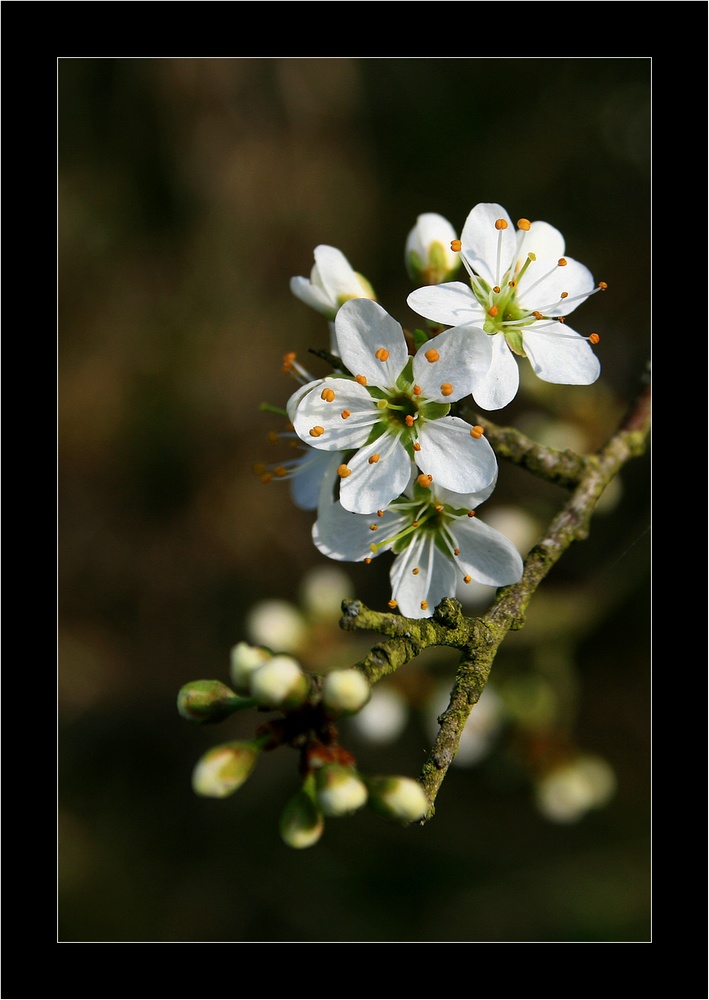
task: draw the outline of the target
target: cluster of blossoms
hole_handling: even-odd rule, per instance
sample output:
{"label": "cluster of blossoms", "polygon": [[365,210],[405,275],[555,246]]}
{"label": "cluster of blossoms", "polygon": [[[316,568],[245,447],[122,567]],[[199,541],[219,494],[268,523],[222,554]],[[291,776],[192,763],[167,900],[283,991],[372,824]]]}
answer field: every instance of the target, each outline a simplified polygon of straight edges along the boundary
{"label": "cluster of blossoms", "polygon": [[411,778],[393,775],[364,775],[357,769],[355,758],[340,744],[336,724],[339,719],[359,712],[370,701],[370,686],[362,673],[354,668],[333,669],[321,680],[320,691],[315,694],[315,676],[306,674],[294,656],[272,653],[268,648],[240,642],[231,649],[230,668],[231,688],[217,680],[200,680],[183,685],[176,701],[181,717],[198,724],[220,722],[240,709],[279,710],[283,716],[259,725],[252,739],[227,741],[212,747],[199,759],[192,772],[192,788],[198,796],[223,799],[238,790],[254,771],[261,753],[286,744],[300,751],[301,786],[282,811],[280,826],[281,837],[288,846],[301,849],[311,846],[322,837],[326,819],[351,814],[366,805],[382,817],[407,824],[424,817],[431,806],[421,785]]}
{"label": "cluster of blossoms", "polygon": [[[405,259],[408,275],[422,285],[409,295],[407,304],[429,322],[410,336],[377,301],[371,284],[352,268],[337,248],[318,246],[310,279],[295,276],[290,283],[294,295],[327,317],[333,374],[314,379],[288,354],[284,366],[301,383],[287,403],[288,431],[297,453],[290,462],[256,470],[264,478],[291,478],[293,500],[302,509],[318,509],[312,537],[317,548],[331,559],[368,562],[385,550],[393,553],[390,606],[413,618],[429,617],[443,597],[455,595],[459,580],[497,587],[518,582],[523,570],[521,555],[504,535],[476,519],[476,507],[491,495],[497,481],[498,463],[481,425],[467,422],[463,402],[469,396],[483,409],[496,410],[513,401],[519,386],[518,358],[528,359],[534,372],[547,383],[590,384],[598,378],[600,366],[591,346],[599,336],[584,337],[565,324],[566,315],[598,289],[587,267],[564,255],[564,237],[548,223],[519,220],[516,230],[502,205],[480,203],[470,212],[459,240],[447,219],[430,212],[419,217],[406,242]],[[450,281],[462,263],[470,282]]]}

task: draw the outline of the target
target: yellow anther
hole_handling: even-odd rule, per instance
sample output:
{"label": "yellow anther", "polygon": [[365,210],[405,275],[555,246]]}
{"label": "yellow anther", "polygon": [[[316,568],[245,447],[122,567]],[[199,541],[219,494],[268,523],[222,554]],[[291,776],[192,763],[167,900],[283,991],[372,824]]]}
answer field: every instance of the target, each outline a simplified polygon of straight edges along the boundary
{"label": "yellow anther", "polygon": [[421,395],[422,391],[421,387],[418,385],[414,385],[413,390],[414,395],[418,396]]}
{"label": "yellow anther", "polygon": [[517,283],[515,280],[510,280],[508,283],[508,287],[512,288],[516,287]]}
{"label": "yellow anther", "polygon": [[379,348],[375,353],[375,357],[382,362],[386,362],[389,356],[389,351],[384,348]]}
{"label": "yellow anther", "polygon": [[437,504],[439,505],[435,505],[435,510],[438,512],[442,512],[444,508],[443,509],[443,505]]}
{"label": "yellow anther", "polygon": [[421,473],[417,478],[417,482],[421,487],[426,488],[430,487],[433,480],[433,476]]}
{"label": "yellow anther", "polygon": [[322,390],[321,395],[321,399],[327,402],[332,402],[335,398],[335,392],[331,388],[327,387]]}
{"label": "yellow anther", "polygon": [[420,602],[420,608],[423,610],[427,610],[429,605],[428,606],[428,601],[424,600]]}
{"label": "yellow anther", "polygon": [[600,337],[597,333],[593,333],[589,336],[588,340],[589,338],[590,343],[595,344],[599,343],[600,339]]}
{"label": "yellow anther", "polygon": [[372,561],[372,557],[365,557],[363,561],[364,561],[365,564],[370,564]]}
{"label": "yellow anther", "polygon": [[343,419],[347,419],[351,414],[350,410],[344,409],[341,413],[341,418]]}
{"label": "yellow anther", "polygon": [[450,245],[453,252],[458,252],[462,249],[462,245],[461,240],[457,239],[452,240]]}
{"label": "yellow anther", "polygon": [[360,385],[365,386],[367,383],[367,379],[364,375],[358,374],[355,377],[355,381],[359,383]]}
{"label": "yellow anther", "polygon": [[380,453],[375,453],[369,457],[368,462],[370,464],[375,464],[379,461],[380,457]]}
{"label": "yellow anther", "polygon": [[565,266],[567,265],[567,261],[564,257],[558,259],[558,266]]}
{"label": "yellow anther", "polygon": [[388,601],[388,606],[393,609],[395,609],[398,605],[397,606],[397,601],[392,599],[393,600]]}
{"label": "yellow anther", "polygon": [[414,416],[410,414],[405,416],[405,422],[408,427],[412,427],[414,423]]}
{"label": "yellow anther", "polygon": [[265,472],[261,477],[261,482],[265,484],[269,483],[272,479],[273,477],[271,472]]}
{"label": "yellow anther", "polygon": [[537,311],[533,311],[532,315],[536,318],[534,319],[540,320],[544,318],[543,314],[541,312]]}
{"label": "yellow anther", "polygon": [[463,579],[464,579],[464,583],[468,584],[470,583],[472,579],[470,575],[465,575]]}
{"label": "yellow anther", "polygon": [[564,291],[563,291],[560,296],[563,300],[564,299],[567,297],[568,297],[568,292]]}
{"label": "yellow anther", "polygon": [[492,305],[489,309],[487,314],[493,318],[497,316],[499,311],[497,306],[496,305]]}
{"label": "yellow anther", "polygon": [[311,428],[309,432],[310,436],[315,437],[321,437],[324,433],[324,427],[317,425]]}
{"label": "yellow anther", "polygon": [[525,231],[529,231],[531,227],[531,223],[527,218],[523,218],[517,221],[517,226],[518,228]]}
{"label": "yellow anther", "polygon": [[283,360],[284,362],[288,361],[291,362],[295,360],[297,356],[296,352],[288,352],[283,355]]}
{"label": "yellow anther", "polygon": [[470,519],[471,518],[475,516],[475,511],[471,509],[472,510],[469,510],[467,515]]}
{"label": "yellow anther", "polygon": [[412,527],[418,527],[419,523],[419,521],[418,520],[414,520],[412,523]]}
{"label": "yellow anther", "polygon": [[384,513],[384,511],[380,509],[376,512],[378,517],[382,517]]}
{"label": "yellow anther", "polygon": [[495,294],[499,294],[501,290],[500,286],[495,285],[492,290]]}
{"label": "yellow anther", "polygon": [[432,348],[425,352],[424,357],[430,362],[428,363],[433,363],[439,360],[440,356],[438,352]]}
{"label": "yellow anther", "polygon": [[533,262],[535,262],[537,258],[536,259],[536,254],[530,251],[527,255],[529,260]]}
{"label": "yellow anther", "polygon": [[337,468],[337,473],[340,478],[346,478],[351,475],[351,471],[346,464],[342,464]]}
{"label": "yellow anther", "polygon": [[476,425],[471,428],[470,432],[470,436],[474,438],[474,439],[478,439],[482,437],[484,433],[484,429],[481,425]]}
{"label": "yellow anther", "polygon": [[604,281],[600,281],[597,287],[601,290],[605,291],[608,287],[607,283]]}
{"label": "yellow anther", "polygon": [[459,548],[454,548],[453,553],[454,551],[454,555],[458,556],[460,553],[460,552]]}
{"label": "yellow anther", "polygon": [[499,231],[504,230],[508,228],[508,224],[506,220],[502,219],[495,220],[495,228]]}
{"label": "yellow anther", "polygon": [[441,394],[444,396],[449,396],[454,392],[452,384],[448,383],[443,383],[440,387]]}
{"label": "yellow anther", "polygon": [[557,318],[557,321],[562,324],[565,323],[565,317],[561,316]]}
{"label": "yellow anther", "polygon": [[378,526],[375,524],[370,524],[369,527],[371,531],[375,531],[378,530]]}
{"label": "yellow anther", "polygon": [[418,452],[419,451],[421,450],[421,447],[419,442],[415,442],[413,446],[414,450]]}
{"label": "yellow anther", "polygon": [[416,567],[412,569],[412,573],[413,575],[417,575],[420,573],[420,569],[417,567]]}
{"label": "yellow anther", "polygon": [[277,477],[281,478],[287,475],[287,470],[284,466],[278,465],[273,470],[273,474]]}

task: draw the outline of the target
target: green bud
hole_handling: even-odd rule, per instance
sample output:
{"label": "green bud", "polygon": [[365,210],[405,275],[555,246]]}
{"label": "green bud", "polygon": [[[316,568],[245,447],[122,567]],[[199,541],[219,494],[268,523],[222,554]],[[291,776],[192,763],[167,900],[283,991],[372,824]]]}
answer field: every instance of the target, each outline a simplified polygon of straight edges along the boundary
{"label": "green bud", "polygon": [[329,711],[337,715],[350,715],[359,711],[369,700],[371,696],[371,689],[363,673],[355,668],[332,670],[324,679],[322,698],[324,704]]}
{"label": "green bud", "polygon": [[202,724],[219,722],[228,717],[239,708],[253,705],[253,699],[241,699],[227,686],[216,680],[197,680],[184,685],[178,693],[177,706],[179,714],[186,720]]}
{"label": "green bud", "polygon": [[249,777],[256,763],[260,748],[258,743],[235,741],[213,747],[202,756],[193,770],[192,779],[192,786],[195,793],[204,797],[224,798],[236,791]]}
{"label": "green bud", "polygon": [[373,810],[381,816],[407,824],[423,818],[430,810],[430,803],[421,785],[412,778],[393,776],[376,776],[367,779],[369,794],[369,803]]}
{"label": "green bud", "polygon": [[315,777],[317,802],[324,815],[332,817],[346,815],[354,812],[366,803],[368,794],[366,785],[358,776],[354,768],[337,764],[327,764],[317,771]]}
{"label": "green bud", "polygon": [[306,848],[315,844],[321,838],[324,828],[324,819],[313,798],[302,788],[286,805],[280,818],[279,827],[281,838],[287,846],[298,849]]}
{"label": "green bud", "polygon": [[250,674],[249,685],[251,694],[261,708],[272,708],[291,709],[299,707],[307,700],[310,691],[307,678],[296,660],[289,656],[280,655],[273,657]]}
{"label": "green bud", "polygon": [[230,678],[236,690],[242,693],[249,693],[249,679],[252,672],[270,659],[272,655],[270,651],[264,647],[251,645],[245,642],[240,642],[233,646],[230,652]]}

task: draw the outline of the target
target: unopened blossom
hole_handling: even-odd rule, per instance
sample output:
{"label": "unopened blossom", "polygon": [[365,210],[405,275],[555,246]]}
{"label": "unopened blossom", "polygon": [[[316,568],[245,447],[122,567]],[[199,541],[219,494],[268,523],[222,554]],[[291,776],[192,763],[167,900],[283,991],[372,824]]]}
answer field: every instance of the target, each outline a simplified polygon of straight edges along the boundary
{"label": "unopened blossom", "polygon": [[438,213],[423,213],[417,217],[417,222],[408,235],[405,247],[405,263],[408,275],[415,282],[426,285],[440,283],[450,280],[459,269],[461,263],[459,254],[451,249],[451,242],[457,239],[457,234],[450,222]]}
{"label": "unopened blossom", "polygon": [[322,496],[317,519],[312,529],[315,546],[328,557],[339,560],[368,562],[384,551],[391,551],[396,555],[390,571],[392,594],[391,607],[398,607],[403,615],[413,618],[430,617],[442,599],[454,596],[459,580],[497,587],[515,583],[521,578],[523,567],[522,558],[513,544],[502,534],[479,520],[474,509],[490,495],[494,484],[477,495],[459,495],[438,486],[423,487],[414,479],[403,495],[392,503],[389,508],[368,516],[350,513],[326,495]]}
{"label": "unopened blossom", "polygon": [[519,372],[515,356],[527,358],[537,376],[545,382],[583,386],[594,382],[600,374],[600,364],[590,345],[599,339],[596,333],[584,338],[565,322],[566,316],[596,291],[606,288],[604,281],[595,286],[591,272],[584,265],[566,255],[563,234],[546,222],[519,219],[516,230],[504,208],[496,203],[480,203],[469,213],[458,246],[470,283],[452,282],[419,288],[409,295],[407,302],[414,311],[436,323],[468,330],[468,353],[475,363],[468,389],[480,407],[491,410],[506,406],[516,395],[519,385]]}
{"label": "unopened blossom", "polygon": [[497,463],[492,448],[482,434],[482,429],[450,414],[450,404],[468,393],[474,367],[467,350],[468,332],[464,329],[446,331],[422,346],[414,357],[410,357],[402,328],[380,305],[368,299],[356,299],[342,305],[335,322],[342,361],[349,374],[327,377],[300,388],[288,401],[288,415],[300,439],[325,451],[352,452],[351,457],[338,466],[340,502],[349,512],[368,513],[384,508],[404,491],[415,464],[425,485],[436,484],[459,493],[473,493],[483,489],[497,477]]}
{"label": "unopened blossom", "polygon": [[332,353],[338,353],[334,327],[332,322],[343,303],[354,298],[376,299],[376,295],[369,281],[362,275],[354,270],[345,256],[339,249],[326,245],[318,245],[314,251],[315,263],[311,271],[310,278],[299,276],[290,278],[290,287],[293,294],[302,301],[325,316],[330,324]]}

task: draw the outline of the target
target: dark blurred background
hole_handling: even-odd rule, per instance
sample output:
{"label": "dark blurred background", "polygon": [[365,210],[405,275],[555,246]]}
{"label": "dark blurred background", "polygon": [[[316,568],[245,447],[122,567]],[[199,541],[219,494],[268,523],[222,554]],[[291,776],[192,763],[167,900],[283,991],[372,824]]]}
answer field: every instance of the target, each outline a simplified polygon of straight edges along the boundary
{"label": "dark blurred background", "polygon": [[[641,383],[649,356],[650,168],[650,59],[63,58],[58,61],[59,899],[59,941],[647,941],[650,934],[649,649],[649,455],[628,464],[597,512],[589,539],[569,550],[535,596],[526,628],[507,637],[492,675],[507,702],[507,719],[492,750],[474,766],[452,768],[438,797],[436,817],[423,828],[391,826],[367,811],[328,823],[321,843],[305,851],[288,850],[277,835],[280,810],[298,786],[294,753],[268,754],[244,787],[225,801],[198,799],[189,785],[192,766],[210,745],[253,732],[254,715],[198,728],[179,718],[174,701],[182,683],[204,677],[228,681],[229,648],[249,635],[249,613],[259,601],[278,597],[303,613],[303,579],[326,563],[309,540],[313,515],[293,507],[286,483],[262,484],[251,468],[278,455],[266,434],[282,424],[259,404],[282,406],[296,386],[281,370],[281,355],[292,349],[315,376],[327,371],[309,349],[328,347],[327,323],[289,292],[290,276],[310,274],[316,244],[333,244],[372,282],[381,304],[409,329],[418,320],[406,307],[405,238],[421,212],[439,212],[459,230],[476,202],[499,201],[514,218],[544,219],[565,234],[566,250],[610,286],[574,313],[575,330],[600,333],[601,378],[594,387],[550,387],[528,379],[511,407],[490,416],[561,447],[601,447]],[[447,680],[454,664],[433,658],[400,670],[397,692],[410,709],[399,739],[375,746],[353,728],[348,743],[364,771],[417,775],[432,741],[423,715],[433,680]],[[539,808],[534,791],[554,763],[580,753],[602,760],[615,790],[603,805],[561,822]],[[565,493],[501,463],[499,487],[481,515],[515,515],[535,539],[564,501]],[[300,653],[311,670],[355,662],[362,646],[339,633],[336,614],[310,631]],[[385,555],[370,566],[345,566],[353,595],[384,609],[388,566]]]}

